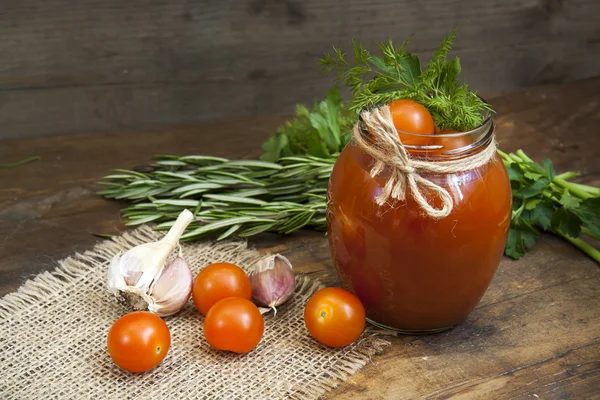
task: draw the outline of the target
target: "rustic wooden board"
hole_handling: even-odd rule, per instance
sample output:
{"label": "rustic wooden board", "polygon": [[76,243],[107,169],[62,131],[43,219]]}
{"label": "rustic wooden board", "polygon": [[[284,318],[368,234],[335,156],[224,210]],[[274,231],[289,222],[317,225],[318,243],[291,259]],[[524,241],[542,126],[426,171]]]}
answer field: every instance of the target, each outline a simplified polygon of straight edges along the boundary
{"label": "rustic wooden board", "polygon": [[[430,336],[403,336],[391,339],[393,345],[361,371],[327,395],[332,399],[395,399],[423,397],[441,399],[517,398],[570,399],[600,398],[600,268],[570,245],[550,235],[544,235],[534,249],[519,261],[504,259],[486,295],[467,321],[449,332]],[[111,167],[130,167],[144,163],[155,152],[182,154],[200,153],[231,157],[250,157],[259,154],[259,144],[283,119],[279,117],[259,117],[208,122],[165,130],[109,134],[66,136],[0,142],[0,160],[8,162],[36,154],[43,156],[41,161],[13,169],[0,169],[0,296],[16,289],[29,277],[54,267],[56,261],[76,251],[83,251],[99,241],[88,232],[116,233],[124,229],[119,220],[119,203],[106,201],[96,196],[94,182]],[[498,110],[498,134],[501,147],[508,152],[522,147],[535,159],[552,158],[558,170],[575,169],[585,173],[579,181],[600,185],[600,136],[596,133],[600,122],[600,82],[600,78],[561,86],[551,86],[519,91],[491,99]],[[319,233],[304,231],[286,238],[268,234],[252,240],[253,245],[286,253],[298,270],[321,279],[328,284],[336,283],[325,238]],[[210,132],[211,141],[201,134]],[[240,140],[240,131],[245,131],[244,140]]]}
{"label": "rustic wooden board", "polygon": [[476,89],[489,92],[553,82],[558,83],[600,74],[600,32],[599,28],[600,2],[593,0],[514,0],[499,2],[471,0],[398,1],[394,0],[284,0],[237,0],[215,1],[158,0],[134,1],[106,0],[3,0],[0,14],[0,138],[9,138],[146,127],[193,122],[210,117],[284,113],[291,112],[295,103],[308,103],[322,97],[330,85],[330,78],[319,75],[316,60],[334,44],[347,46],[354,37],[370,45],[391,37],[402,41],[414,32],[414,51],[421,55],[429,55],[447,31],[461,23],[465,23],[456,46],[461,55],[464,76]]}

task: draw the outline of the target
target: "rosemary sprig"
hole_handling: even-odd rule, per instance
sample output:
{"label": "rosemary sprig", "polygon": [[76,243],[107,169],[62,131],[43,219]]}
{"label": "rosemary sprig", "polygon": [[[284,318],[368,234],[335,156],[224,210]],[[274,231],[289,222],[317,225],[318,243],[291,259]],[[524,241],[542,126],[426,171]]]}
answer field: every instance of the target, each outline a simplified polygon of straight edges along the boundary
{"label": "rosemary sprig", "polygon": [[30,163],[41,159],[40,158],[39,156],[34,156],[16,162],[10,163],[0,164],[0,168],[11,168],[16,167]]}
{"label": "rosemary sprig", "polygon": [[318,230],[325,230],[326,194],[329,177],[337,155],[325,158],[306,156],[283,157],[276,163],[253,160],[240,160],[232,161],[220,158],[199,156],[158,156],[149,173],[125,170],[114,170],[100,182],[108,188],[98,193],[107,198],[128,200],[137,202],[121,211],[128,225],[137,225],[150,222],[157,223],[156,230],[168,230],[182,209],[187,208],[193,211],[196,218],[189,226],[186,234],[182,236],[182,240],[195,240],[207,237],[223,239],[232,235],[246,237],[267,231],[287,234],[306,226]]}
{"label": "rosemary sprig", "polygon": [[467,84],[460,82],[459,77],[461,70],[459,58],[448,59],[448,55],[459,28],[449,32],[432,56],[426,68],[422,71],[419,57],[406,51],[408,40],[396,47],[391,39],[378,45],[382,57],[375,56],[359,42],[353,40],[353,63],[348,61],[345,53],[339,48],[334,47],[334,55],[328,53],[319,61],[324,72],[337,71],[337,84],[349,86],[353,95],[348,108],[358,114],[363,109],[383,105],[398,99],[411,99],[421,104],[429,110],[436,124],[441,130],[452,129],[463,131],[473,129],[481,124],[485,113],[493,110],[477,94],[469,89]]}

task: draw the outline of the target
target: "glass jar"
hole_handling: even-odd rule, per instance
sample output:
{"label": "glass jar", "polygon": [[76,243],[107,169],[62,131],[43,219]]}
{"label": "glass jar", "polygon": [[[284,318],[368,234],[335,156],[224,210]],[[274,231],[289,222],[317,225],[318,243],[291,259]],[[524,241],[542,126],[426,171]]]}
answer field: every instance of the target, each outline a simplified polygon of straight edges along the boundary
{"label": "glass jar", "polygon": [[[405,201],[391,200],[380,207],[374,199],[381,193],[390,173],[388,168],[372,179],[369,172],[374,163],[373,158],[351,142],[342,152],[334,167],[329,184],[327,218],[329,243],[336,270],[343,287],[355,293],[365,306],[368,320],[375,325],[408,333],[434,333],[450,328],[464,320],[483,296],[500,262],[507,238],[511,215],[511,188],[503,163],[497,154],[484,166],[461,173],[420,175],[446,189],[453,199],[453,209],[447,217],[437,220],[425,215],[407,191]],[[403,141],[411,156],[433,162],[458,159],[481,151],[494,140],[494,121],[489,116],[480,127],[468,132],[433,135],[419,135],[402,132]],[[440,208],[441,202],[437,195],[425,192],[430,204]]]}

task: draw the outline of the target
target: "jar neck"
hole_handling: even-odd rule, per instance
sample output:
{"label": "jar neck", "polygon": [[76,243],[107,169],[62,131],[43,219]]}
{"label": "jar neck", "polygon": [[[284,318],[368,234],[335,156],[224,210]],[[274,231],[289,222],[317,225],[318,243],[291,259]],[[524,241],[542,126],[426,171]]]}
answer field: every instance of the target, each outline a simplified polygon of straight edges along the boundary
{"label": "jar neck", "polygon": [[[417,159],[431,161],[447,161],[460,159],[481,152],[495,140],[495,124],[492,116],[488,114],[482,124],[475,128],[469,131],[450,133],[437,133],[433,135],[417,134],[407,132],[399,131],[399,135],[405,138],[403,145],[410,155]],[[418,144],[409,144],[411,143],[420,143]]]}

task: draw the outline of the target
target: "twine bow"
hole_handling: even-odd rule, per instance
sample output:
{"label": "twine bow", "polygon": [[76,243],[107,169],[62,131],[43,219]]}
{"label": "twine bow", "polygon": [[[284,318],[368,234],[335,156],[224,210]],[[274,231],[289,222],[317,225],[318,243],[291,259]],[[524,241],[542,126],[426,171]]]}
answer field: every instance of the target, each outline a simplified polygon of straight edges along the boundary
{"label": "twine bow", "polygon": [[[376,139],[375,143],[364,137],[358,123],[354,127],[354,140],[362,150],[373,157],[375,163],[369,174],[373,178],[383,171],[386,166],[390,167],[392,172],[385,185],[382,192],[375,199],[378,205],[383,205],[390,197],[401,201],[405,200],[408,187],[412,196],[425,214],[434,219],[440,219],[448,216],[453,208],[453,198],[445,188],[421,176],[422,173],[446,174],[466,171],[486,165],[496,153],[496,143],[492,140],[485,149],[475,154],[456,160],[439,162],[433,161],[425,161],[412,158],[404,147],[395,128],[389,108],[385,106],[371,111],[366,110],[361,113],[361,117],[367,129]],[[436,194],[442,201],[441,208],[435,208],[423,194],[424,189]]]}

